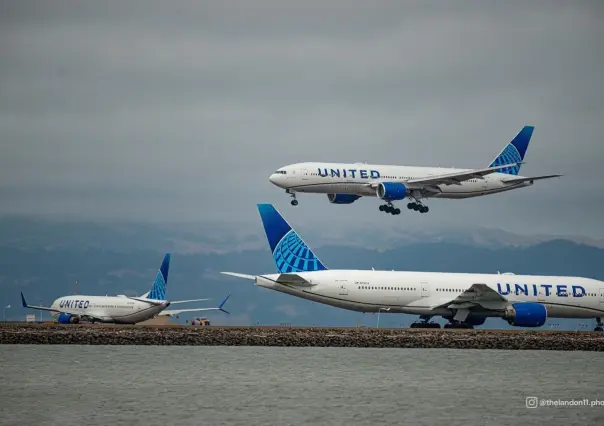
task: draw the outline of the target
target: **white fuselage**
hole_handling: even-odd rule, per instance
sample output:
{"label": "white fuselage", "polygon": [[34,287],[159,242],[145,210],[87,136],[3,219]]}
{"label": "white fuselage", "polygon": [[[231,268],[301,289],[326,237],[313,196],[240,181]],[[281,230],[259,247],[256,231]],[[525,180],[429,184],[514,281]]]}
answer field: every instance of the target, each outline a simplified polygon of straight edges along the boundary
{"label": "white fuselage", "polygon": [[[313,301],[350,310],[364,312],[381,312],[403,313],[416,315],[451,316],[452,312],[445,308],[435,309],[422,307],[421,300],[436,297],[446,302],[452,301],[474,284],[484,284],[503,296],[510,302],[536,302],[546,306],[548,317],[565,318],[591,318],[604,317],[604,282],[591,279],[575,277],[541,276],[505,274],[477,274],[349,270],[327,270],[321,271],[295,273],[309,282],[311,286],[303,287],[278,283],[279,274],[264,275],[256,277],[257,285]],[[503,316],[503,309],[499,312],[491,312],[483,316]]]}
{"label": "white fuselage", "polygon": [[[294,193],[350,194],[360,196],[377,196],[377,190],[369,184],[384,182],[395,182],[404,183],[410,180],[465,171],[469,169],[463,169],[424,167],[415,167],[384,165],[333,163],[325,163],[309,162],[289,165],[281,168],[270,176],[269,180],[277,186]],[[417,199],[432,197],[457,199],[473,197],[497,193],[532,185],[532,181],[517,183],[506,183],[503,179],[509,179],[511,175],[500,173],[493,173],[481,179],[473,179],[450,185],[438,185],[430,192],[415,190],[409,186],[410,195]]]}
{"label": "white fuselage", "polygon": [[58,298],[54,301],[50,308],[58,310],[52,313],[55,317],[59,311],[77,316],[91,315],[97,318],[103,318],[101,322],[125,324],[134,324],[154,317],[169,306],[170,302],[166,301],[160,301],[160,304],[136,300],[123,296],[96,296],[75,295]]}

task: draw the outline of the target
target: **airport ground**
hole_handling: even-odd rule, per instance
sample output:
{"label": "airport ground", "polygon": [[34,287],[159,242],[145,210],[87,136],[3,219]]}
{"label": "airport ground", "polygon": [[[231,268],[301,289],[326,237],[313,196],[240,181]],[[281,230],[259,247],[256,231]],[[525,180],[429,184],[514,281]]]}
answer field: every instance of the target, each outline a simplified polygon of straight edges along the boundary
{"label": "airport ground", "polygon": [[182,326],[177,324],[159,325],[74,325],[6,323],[0,325],[0,344],[65,344],[88,345],[195,345],[220,346],[344,347],[389,348],[436,348],[469,349],[546,350],[581,351],[604,351],[604,334],[590,331],[508,330],[419,329],[346,327],[223,326]]}

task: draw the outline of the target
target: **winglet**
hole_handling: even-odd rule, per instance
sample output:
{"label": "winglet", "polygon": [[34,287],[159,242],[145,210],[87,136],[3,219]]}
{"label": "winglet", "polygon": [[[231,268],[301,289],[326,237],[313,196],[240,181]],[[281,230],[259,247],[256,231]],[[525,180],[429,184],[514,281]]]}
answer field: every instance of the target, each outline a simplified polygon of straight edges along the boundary
{"label": "winglet", "polygon": [[28,304],[27,304],[23,294],[21,291],[21,295],[22,305],[25,309],[26,308],[28,307]]}
{"label": "winglet", "polygon": [[230,314],[230,312],[226,311],[223,307],[230,297],[231,295],[229,292],[229,295],[222,301],[218,307],[219,310],[227,314]]}

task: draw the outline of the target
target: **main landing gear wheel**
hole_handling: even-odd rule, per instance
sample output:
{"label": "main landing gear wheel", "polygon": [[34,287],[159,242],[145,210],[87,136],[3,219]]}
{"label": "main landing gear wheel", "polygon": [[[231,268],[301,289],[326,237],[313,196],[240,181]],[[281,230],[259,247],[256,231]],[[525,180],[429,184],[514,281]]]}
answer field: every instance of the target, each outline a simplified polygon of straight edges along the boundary
{"label": "main landing gear wheel", "polygon": [[410,328],[431,328],[429,329],[436,328],[440,328],[440,324],[432,322],[415,322],[417,323],[412,323],[410,326]]}
{"label": "main landing gear wheel", "polygon": [[294,198],[291,202],[292,207],[293,206],[297,206],[298,205],[298,201],[295,199]]}
{"label": "main landing gear wheel", "polygon": [[446,329],[472,329],[474,328],[473,325],[465,323],[448,323],[443,327]]}
{"label": "main landing gear wheel", "polygon": [[393,215],[398,215],[402,212],[401,211],[400,209],[395,207],[391,204],[385,204],[379,206],[379,210],[383,212],[389,213]]}
{"label": "main landing gear wheel", "polygon": [[418,211],[421,213],[426,213],[429,211],[429,207],[419,203],[414,202],[410,202],[409,204],[408,202],[407,208],[411,210]]}
{"label": "main landing gear wheel", "polygon": [[410,328],[428,328],[432,329],[436,328],[440,328],[440,324],[428,321],[431,319],[431,316],[420,316],[420,322],[416,322],[411,324]]}

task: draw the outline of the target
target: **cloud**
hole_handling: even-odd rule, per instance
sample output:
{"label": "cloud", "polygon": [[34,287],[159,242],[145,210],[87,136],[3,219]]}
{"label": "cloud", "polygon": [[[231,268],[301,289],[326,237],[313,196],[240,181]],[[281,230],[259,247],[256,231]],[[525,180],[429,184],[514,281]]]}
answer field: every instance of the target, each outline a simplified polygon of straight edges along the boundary
{"label": "cloud", "polygon": [[[564,173],[564,178],[512,193],[469,201],[433,201],[430,215],[406,215],[404,221],[409,227],[471,225],[475,223],[521,231],[603,234],[599,221],[604,203],[604,145],[600,140],[604,130],[604,87],[600,82],[604,69],[602,6],[599,2],[508,2],[477,5],[473,2],[285,2],[271,1],[229,3],[134,1],[121,2],[55,1],[51,7],[44,2],[3,2],[0,8],[0,140],[3,154],[0,158],[0,213],[49,215],[114,220],[255,222],[255,202],[287,203],[286,195],[268,183],[267,176],[280,165],[307,160],[344,161],[470,167],[484,167],[525,123],[537,126],[523,171],[527,174]],[[301,225],[327,227],[335,216],[342,226],[386,227],[374,200],[363,200],[352,206],[331,206],[323,196],[307,196],[292,215]]]}

